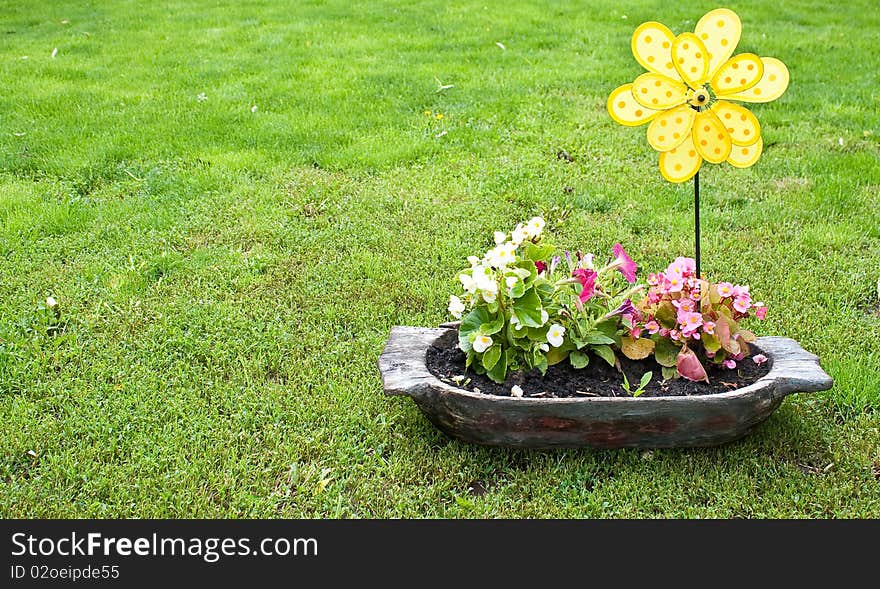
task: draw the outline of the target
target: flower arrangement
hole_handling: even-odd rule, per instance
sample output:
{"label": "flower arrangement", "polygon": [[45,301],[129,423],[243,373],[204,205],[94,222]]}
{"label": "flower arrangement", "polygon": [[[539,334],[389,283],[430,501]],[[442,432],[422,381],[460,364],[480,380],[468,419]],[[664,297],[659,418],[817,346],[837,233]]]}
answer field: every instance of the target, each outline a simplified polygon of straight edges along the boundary
{"label": "flower arrangement", "polygon": [[[512,371],[535,368],[545,373],[549,366],[568,360],[576,370],[588,366],[591,354],[619,368],[618,354],[638,361],[652,356],[661,367],[664,379],[681,378],[709,382],[705,367],[710,363],[732,369],[750,353],[749,344],[756,336],[739,323],[753,314],[759,319],[766,317],[767,307],[761,302],[753,302],[748,286],[710,282],[696,275],[694,259],[678,257],[663,271],[648,275],[647,284],[637,284],[637,265],[619,243],[614,245],[608,261],[599,265],[594,254],[559,252],[544,234],[545,221],[537,216],[508,232],[494,232],[494,245],[481,257],[469,256],[470,266],[456,274],[463,293],[450,296],[448,311],[460,321],[457,346],[467,355],[466,367],[501,384]],[[645,381],[632,393],[628,381],[623,388],[635,396],[644,389]],[[760,355],[755,355],[756,364],[767,360]]]}

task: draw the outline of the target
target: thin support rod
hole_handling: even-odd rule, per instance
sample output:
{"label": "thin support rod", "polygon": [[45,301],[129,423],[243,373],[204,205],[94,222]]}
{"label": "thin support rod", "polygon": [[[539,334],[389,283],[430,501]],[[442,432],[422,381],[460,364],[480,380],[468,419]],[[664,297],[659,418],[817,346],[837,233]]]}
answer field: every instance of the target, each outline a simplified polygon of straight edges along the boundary
{"label": "thin support rod", "polygon": [[696,274],[698,278],[701,277],[701,264],[700,231],[700,214],[699,191],[699,171],[694,176],[694,209],[695,231],[695,256]]}

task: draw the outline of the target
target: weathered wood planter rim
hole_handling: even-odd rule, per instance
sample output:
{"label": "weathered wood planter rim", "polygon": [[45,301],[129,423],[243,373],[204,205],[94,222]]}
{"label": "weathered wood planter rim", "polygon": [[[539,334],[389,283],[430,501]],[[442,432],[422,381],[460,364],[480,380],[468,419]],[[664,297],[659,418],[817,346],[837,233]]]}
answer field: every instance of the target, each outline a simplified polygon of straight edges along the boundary
{"label": "weathered wood planter rim", "polygon": [[794,339],[773,336],[758,338],[755,344],[773,362],[769,373],[749,386],[718,394],[674,397],[641,397],[514,398],[470,392],[439,380],[427,369],[426,356],[431,345],[449,345],[458,337],[455,329],[398,326],[392,328],[389,339],[378,361],[385,394],[410,396],[430,421],[441,430],[459,439],[486,445],[521,447],[668,447],[717,445],[742,437],[767,418],[782,402],[787,395],[798,392],[815,392],[830,389],[834,381],[820,367],[818,357],[804,350]]}

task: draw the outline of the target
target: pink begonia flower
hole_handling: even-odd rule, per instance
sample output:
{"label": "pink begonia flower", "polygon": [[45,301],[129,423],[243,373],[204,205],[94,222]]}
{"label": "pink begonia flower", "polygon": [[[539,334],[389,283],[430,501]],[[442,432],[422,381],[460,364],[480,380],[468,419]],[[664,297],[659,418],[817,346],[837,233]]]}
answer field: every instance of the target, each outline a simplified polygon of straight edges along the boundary
{"label": "pink begonia flower", "polygon": [[613,254],[615,258],[614,264],[616,269],[620,271],[629,283],[634,283],[636,280],[637,265],[626,253],[621,244],[617,243],[613,245]]}
{"label": "pink begonia flower", "polygon": [[535,264],[538,274],[542,273],[547,269],[547,265],[542,261],[536,261]]}
{"label": "pink begonia flower", "polygon": [[669,331],[669,337],[674,340],[676,341],[678,340],[680,336],[680,332],[677,330],[673,329]]}
{"label": "pink begonia flower", "polygon": [[661,329],[659,323],[655,320],[650,320],[645,326],[645,327],[651,335],[656,334]]}
{"label": "pink begonia flower", "polygon": [[765,319],[768,309],[762,302],[757,302],[753,305],[755,308],[755,314],[758,319],[763,321]]}
{"label": "pink begonia flower", "polygon": [[642,331],[642,327],[634,327],[630,332],[630,336],[634,339],[638,339],[641,335]]}
{"label": "pink begonia flower", "polygon": [[664,289],[665,293],[672,293],[681,292],[685,282],[683,277],[679,274],[667,274],[665,283],[664,284]]}
{"label": "pink begonia flower", "polygon": [[752,357],[753,361],[759,366],[767,362],[768,361],[768,357],[766,355],[762,354],[758,354]]}
{"label": "pink begonia flower", "polygon": [[715,323],[711,321],[704,321],[703,324],[703,331],[708,334],[713,335],[714,333],[715,327]]}
{"label": "pink begonia flower", "polygon": [[666,328],[661,328],[659,332],[659,333],[661,336],[662,337],[669,337],[670,335],[670,330]]}
{"label": "pink begonia flower", "polygon": [[733,297],[737,297],[745,295],[749,295],[749,286],[747,285],[743,286],[739,285],[733,286]]}
{"label": "pink begonia flower", "polygon": [[654,304],[659,303],[662,299],[662,295],[661,295],[653,290],[648,293],[647,297],[648,301],[650,304]]}
{"label": "pink begonia flower", "polygon": [[728,359],[723,361],[723,366],[728,369],[732,369],[736,368],[736,363],[733,359]]}
{"label": "pink begonia flower", "polygon": [[679,312],[678,319],[679,323],[682,327],[682,331],[686,336],[699,329],[702,325],[702,314],[694,312]]}
{"label": "pink begonia flower", "polygon": [[695,302],[689,298],[686,297],[678,300],[673,300],[672,303],[679,311],[687,313],[694,312],[695,306]]}
{"label": "pink begonia flower", "polygon": [[726,298],[734,296],[734,287],[731,283],[727,282],[721,282],[716,285],[717,292],[722,298]]}
{"label": "pink begonia flower", "polygon": [[691,276],[695,273],[696,267],[695,259],[683,257],[677,257],[669,266],[667,269],[667,274],[672,273],[678,274],[684,276]]}
{"label": "pink begonia flower", "polygon": [[701,335],[699,331],[691,331],[687,333],[690,337],[696,340],[700,340],[701,339]]}
{"label": "pink begonia flower", "polygon": [[577,268],[572,273],[572,275],[580,280],[583,287],[578,299],[582,302],[588,301],[595,294],[595,282],[597,274],[594,270]]}
{"label": "pink begonia flower", "polygon": [[747,294],[744,296],[739,296],[734,299],[733,307],[737,311],[741,313],[747,313],[751,306],[751,302],[750,298]]}
{"label": "pink begonia flower", "polygon": [[663,278],[662,273],[658,274],[654,273],[649,273],[647,280],[647,284],[650,286],[657,286],[661,283]]}
{"label": "pink begonia flower", "polygon": [[744,354],[741,352],[731,356],[732,359],[736,361],[739,361],[743,359],[744,358]]}

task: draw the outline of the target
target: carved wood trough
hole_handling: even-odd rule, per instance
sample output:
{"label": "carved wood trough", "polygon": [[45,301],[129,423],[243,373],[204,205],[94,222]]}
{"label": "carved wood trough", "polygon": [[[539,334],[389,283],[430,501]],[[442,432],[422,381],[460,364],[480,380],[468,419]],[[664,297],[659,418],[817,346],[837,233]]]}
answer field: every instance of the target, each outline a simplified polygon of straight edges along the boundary
{"label": "carved wood trough", "polygon": [[772,362],[770,372],[751,385],[725,393],[697,396],[655,397],[515,398],[470,392],[444,383],[430,373],[426,365],[426,355],[431,345],[448,345],[457,340],[457,329],[405,327],[394,327],[378,362],[386,395],[409,395],[433,424],[445,433],[465,441],[494,446],[542,448],[567,447],[617,448],[622,447],[648,448],[710,446],[726,443],[745,436],[777,409],[787,395],[797,392],[815,392],[830,389],[834,380],[820,368],[818,357],[806,351],[794,340],[782,337],[759,337],[755,343]]}

